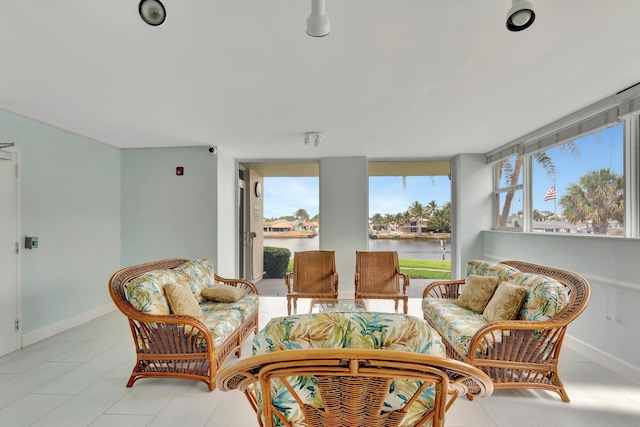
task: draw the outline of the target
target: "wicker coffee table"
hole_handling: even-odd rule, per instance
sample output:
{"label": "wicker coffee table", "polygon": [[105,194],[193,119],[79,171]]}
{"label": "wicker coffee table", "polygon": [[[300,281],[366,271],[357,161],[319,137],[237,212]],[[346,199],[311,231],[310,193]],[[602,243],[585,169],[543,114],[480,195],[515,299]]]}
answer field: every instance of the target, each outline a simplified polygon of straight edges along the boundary
{"label": "wicker coffee table", "polygon": [[309,313],[330,312],[362,312],[367,311],[365,301],[361,299],[312,299],[310,307]]}

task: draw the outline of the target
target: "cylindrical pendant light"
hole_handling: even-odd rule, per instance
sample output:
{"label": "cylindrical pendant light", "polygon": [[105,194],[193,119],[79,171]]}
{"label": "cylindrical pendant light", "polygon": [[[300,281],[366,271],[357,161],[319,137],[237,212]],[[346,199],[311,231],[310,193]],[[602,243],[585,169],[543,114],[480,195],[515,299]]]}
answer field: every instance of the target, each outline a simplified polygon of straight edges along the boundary
{"label": "cylindrical pendant light", "polygon": [[312,9],[311,13],[307,19],[307,34],[314,37],[323,37],[329,34],[330,30],[330,22],[328,17],[325,12],[325,0],[311,0],[311,5]]}

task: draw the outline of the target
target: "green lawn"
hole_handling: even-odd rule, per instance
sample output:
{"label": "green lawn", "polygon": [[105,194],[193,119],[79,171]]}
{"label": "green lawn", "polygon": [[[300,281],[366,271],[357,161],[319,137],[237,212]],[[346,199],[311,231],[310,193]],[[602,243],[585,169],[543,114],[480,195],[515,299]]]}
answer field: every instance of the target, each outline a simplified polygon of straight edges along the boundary
{"label": "green lawn", "polygon": [[451,279],[451,265],[449,260],[426,260],[406,259],[400,258],[399,261],[401,272],[407,274],[412,278],[427,279]]}
{"label": "green lawn", "polygon": [[[405,259],[401,258],[399,260],[401,272],[402,272],[408,275],[412,278],[423,279],[451,279],[451,266],[449,260],[427,260]],[[293,267],[293,257],[289,261],[288,272],[291,272]]]}

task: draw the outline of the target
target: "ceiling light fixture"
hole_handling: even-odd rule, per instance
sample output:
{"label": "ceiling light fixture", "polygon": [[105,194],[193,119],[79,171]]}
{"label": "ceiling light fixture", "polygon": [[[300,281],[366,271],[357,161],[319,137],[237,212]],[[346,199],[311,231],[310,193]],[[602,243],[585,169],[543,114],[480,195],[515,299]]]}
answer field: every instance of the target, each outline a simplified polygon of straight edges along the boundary
{"label": "ceiling light fixture", "polygon": [[158,0],[141,0],[139,4],[139,13],[142,19],[148,24],[152,26],[158,26],[165,22],[166,16],[166,11],[164,5]]}
{"label": "ceiling light fixture", "polygon": [[307,132],[306,134],[305,132],[305,137],[304,141],[305,145],[309,145],[313,142],[314,147],[319,147],[320,145],[320,141],[323,135],[322,133],[318,132]]}
{"label": "ceiling light fixture", "polygon": [[521,31],[531,26],[535,19],[535,14],[533,5],[530,1],[524,0],[512,0],[512,6],[507,14],[506,26],[508,30],[514,32]]}
{"label": "ceiling light fixture", "polygon": [[323,37],[328,35],[330,31],[330,21],[325,12],[325,0],[311,0],[311,13],[307,19],[307,34],[313,37]]}

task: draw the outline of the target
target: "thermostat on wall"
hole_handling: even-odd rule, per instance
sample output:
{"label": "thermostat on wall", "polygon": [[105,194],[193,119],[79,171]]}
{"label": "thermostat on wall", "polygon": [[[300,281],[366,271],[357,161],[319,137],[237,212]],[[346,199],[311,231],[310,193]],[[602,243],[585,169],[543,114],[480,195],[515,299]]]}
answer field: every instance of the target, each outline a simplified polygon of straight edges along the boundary
{"label": "thermostat on wall", "polygon": [[25,236],[25,248],[30,249],[38,248],[38,237],[31,237]]}

